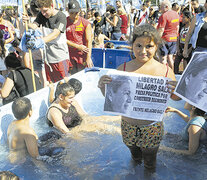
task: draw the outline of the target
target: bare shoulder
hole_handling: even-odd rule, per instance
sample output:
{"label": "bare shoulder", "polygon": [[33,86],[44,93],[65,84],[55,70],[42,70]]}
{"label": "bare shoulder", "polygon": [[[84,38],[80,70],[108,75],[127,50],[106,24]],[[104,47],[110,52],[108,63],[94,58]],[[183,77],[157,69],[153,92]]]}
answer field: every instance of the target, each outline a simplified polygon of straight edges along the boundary
{"label": "bare shoulder", "polygon": [[123,71],[126,70],[127,71],[131,69],[132,66],[133,68],[133,61],[132,60],[130,61],[122,64],[116,69],[119,70]]}
{"label": "bare shoulder", "polygon": [[155,64],[156,62],[156,66],[155,66],[157,71],[155,71],[161,75],[159,76],[163,76],[166,77],[166,76],[171,79],[173,80],[177,80],[175,79],[175,75],[173,71],[170,67],[165,64],[159,63],[161,62],[156,61]]}
{"label": "bare shoulder", "polygon": [[20,130],[21,134],[26,135],[33,135],[37,137],[36,133],[32,127],[28,126],[22,126]]}
{"label": "bare shoulder", "polygon": [[[61,114],[61,113],[58,106],[56,104],[52,104],[50,107],[50,110],[49,108],[48,113],[49,115],[58,114],[58,115]],[[56,107],[57,107],[57,108],[56,109]]]}

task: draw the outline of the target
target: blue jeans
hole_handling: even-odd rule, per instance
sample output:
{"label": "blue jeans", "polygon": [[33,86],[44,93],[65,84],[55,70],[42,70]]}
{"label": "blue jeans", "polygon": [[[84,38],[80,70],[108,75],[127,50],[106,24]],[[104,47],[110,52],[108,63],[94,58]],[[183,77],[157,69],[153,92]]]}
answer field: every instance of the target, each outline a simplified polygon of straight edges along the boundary
{"label": "blue jeans", "polygon": [[117,32],[119,33],[112,33],[111,38],[111,40],[120,40],[122,34],[120,33],[122,32]]}

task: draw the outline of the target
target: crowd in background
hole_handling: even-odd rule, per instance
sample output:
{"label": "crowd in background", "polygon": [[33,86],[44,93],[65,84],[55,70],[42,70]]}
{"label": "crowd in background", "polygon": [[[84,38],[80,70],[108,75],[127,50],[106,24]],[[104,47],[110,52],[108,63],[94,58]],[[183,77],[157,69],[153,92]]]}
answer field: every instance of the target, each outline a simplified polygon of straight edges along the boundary
{"label": "crowd in background", "polygon": [[[123,6],[120,0],[116,0],[116,7],[111,6],[107,6],[105,14],[101,14],[97,8],[85,10],[81,9],[77,1],[71,0],[65,10],[61,9],[56,11],[62,13],[61,17],[61,21],[65,23],[63,30],[57,30],[59,31],[53,38],[47,39],[43,32],[43,40],[34,43],[40,47],[33,48],[32,55],[35,73],[40,79],[43,87],[47,86],[49,82],[55,82],[71,74],[73,74],[87,67],[93,67],[93,63],[91,59],[92,48],[115,48],[113,42],[105,42],[112,40],[131,42],[132,38],[133,30],[135,26],[139,26],[147,23],[155,27],[158,31],[163,40],[162,47],[160,47],[155,58],[162,63],[167,64],[173,69],[176,74],[181,74],[180,63],[183,62],[183,71],[190,59],[193,51],[197,48],[205,48],[205,23],[201,19],[201,29],[197,29],[196,21],[200,18],[205,17],[206,8],[199,4],[198,0],[192,0],[187,4],[181,5],[177,3],[172,4],[165,0],[164,7],[152,5],[150,0],[144,1],[139,10],[132,5],[130,9]],[[29,54],[20,43],[23,38],[25,29],[25,21],[38,24],[40,31],[45,31],[41,28],[49,25],[43,24],[40,16],[38,15],[42,13],[38,5],[37,0],[32,0],[30,4],[26,4],[27,15],[21,16],[17,12],[17,8],[11,8],[1,9],[0,14],[0,68],[1,74],[0,83],[2,88],[4,80],[10,89],[15,81],[9,84],[5,80],[12,68],[5,65],[5,58],[12,53],[21,61],[21,66],[31,69],[31,64]],[[59,35],[63,35],[63,39],[68,42],[65,44],[57,44],[57,46],[64,46],[63,51],[57,51],[59,48],[50,47],[52,43]],[[60,54],[65,56],[63,60],[59,60],[51,59],[50,51],[53,51],[53,54]],[[44,46],[50,50],[40,49]],[[58,70],[55,69],[57,65],[60,66]],[[63,64],[66,60],[67,67]],[[75,2],[75,8],[71,7]],[[1,94],[4,97],[4,89]],[[67,70],[66,74],[61,72]],[[193,29],[196,29],[197,35]],[[20,67],[11,67],[14,69]],[[129,46],[124,48],[132,48]],[[57,27],[52,27],[53,30]],[[63,31],[67,32],[64,34]]]}

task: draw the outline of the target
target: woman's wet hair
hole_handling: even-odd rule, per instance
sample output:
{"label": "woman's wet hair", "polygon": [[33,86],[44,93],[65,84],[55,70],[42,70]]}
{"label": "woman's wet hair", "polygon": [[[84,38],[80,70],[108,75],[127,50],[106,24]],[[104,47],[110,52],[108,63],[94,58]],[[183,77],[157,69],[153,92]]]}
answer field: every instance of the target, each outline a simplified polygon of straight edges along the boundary
{"label": "woman's wet hair", "polygon": [[75,92],[75,95],[79,93],[82,89],[82,84],[78,79],[72,78],[68,81],[68,83],[71,87],[72,86]]}
{"label": "woman's wet hair", "polygon": [[61,95],[66,96],[68,95],[68,92],[75,92],[74,88],[70,85],[71,84],[59,82],[57,85],[55,93],[55,98],[56,100],[59,96],[59,95],[63,94]]}
{"label": "woman's wet hair", "polygon": [[29,99],[25,97],[21,97],[15,100],[14,101],[12,104],[12,111],[14,115],[14,117],[18,120],[26,118],[29,113],[29,112],[32,108],[32,107],[31,103]]}
{"label": "woman's wet hair", "polygon": [[142,37],[149,37],[151,41],[152,39],[156,45],[159,46],[161,43],[161,38],[158,32],[152,25],[148,24],[143,24],[145,25],[135,26],[133,33],[133,36],[131,44],[133,45],[133,44],[137,38]]}
{"label": "woman's wet hair", "polygon": [[6,62],[4,62],[6,67],[9,68],[13,68],[14,69],[18,68],[22,66],[21,61],[21,59],[18,54],[19,53],[14,52],[10,53],[7,57],[6,55],[5,61]]}

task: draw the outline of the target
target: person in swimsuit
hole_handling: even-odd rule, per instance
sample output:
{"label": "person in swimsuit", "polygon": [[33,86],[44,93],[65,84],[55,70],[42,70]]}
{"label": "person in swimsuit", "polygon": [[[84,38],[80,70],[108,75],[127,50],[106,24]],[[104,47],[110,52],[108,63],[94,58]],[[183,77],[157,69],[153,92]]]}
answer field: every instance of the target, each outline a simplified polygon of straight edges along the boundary
{"label": "person in swimsuit", "polygon": [[191,155],[195,153],[198,150],[200,143],[201,142],[205,140],[206,143],[207,137],[207,122],[205,118],[204,119],[205,113],[205,112],[196,107],[189,104],[190,103],[185,103],[185,104],[184,108],[190,111],[190,117],[179,110],[172,107],[168,107],[166,110],[166,113],[171,112],[173,112],[177,114],[184,119],[185,122],[187,122],[187,124],[181,134],[183,140],[188,142],[188,150],[183,150],[175,149],[168,147],[162,147],[163,150],[166,150],[187,155]]}
{"label": "person in swimsuit", "polygon": [[[103,122],[106,121],[115,121],[120,120],[120,116],[91,116],[86,113],[80,106],[76,100],[74,99],[75,95],[79,93],[82,88],[82,85],[80,81],[76,79],[72,78],[73,79],[64,79],[69,82],[65,83],[61,82],[57,85],[55,93],[55,99],[51,97],[52,95],[53,97],[54,91],[52,87],[50,93],[50,102],[53,102],[52,103],[49,108],[47,114],[47,122],[49,126],[53,126],[58,130],[64,134],[68,134],[67,133],[71,134],[71,130],[80,132],[81,131],[87,131],[87,132],[100,130],[101,131],[107,132],[107,129],[113,129],[115,133],[116,132],[120,133],[120,129],[111,125],[104,124]],[[96,124],[92,123],[94,120],[98,122]]]}
{"label": "person in swimsuit", "polygon": [[[143,156],[144,162],[144,166],[149,169],[154,169],[156,166],[156,157],[159,146],[162,139],[164,129],[162,121],[157,122],[146,120],[135,119],[122,116],[121,128],[123,141],[129,149],[131,151],[132,159],[137,162],[141,162]],[[158,33],[154,27],[148,24],[135,27],[133,34],[132,45],[133,51],[135,58],[130,61],[119,66],[118,69],[119,70],[136,73],[149,75],[156,76],[161,76],[170,78],[175,81],[175,75],[171,68],[159,62],[154,59],[157,49],[161,41]],[[105,85],[108,84],[112,81],[112,78],[106,75],[104,75],[99,79],[98,86],[101,90],[104,96],[105,93]],[[178,97],[173,94],[170,97],[178,101]]]}

